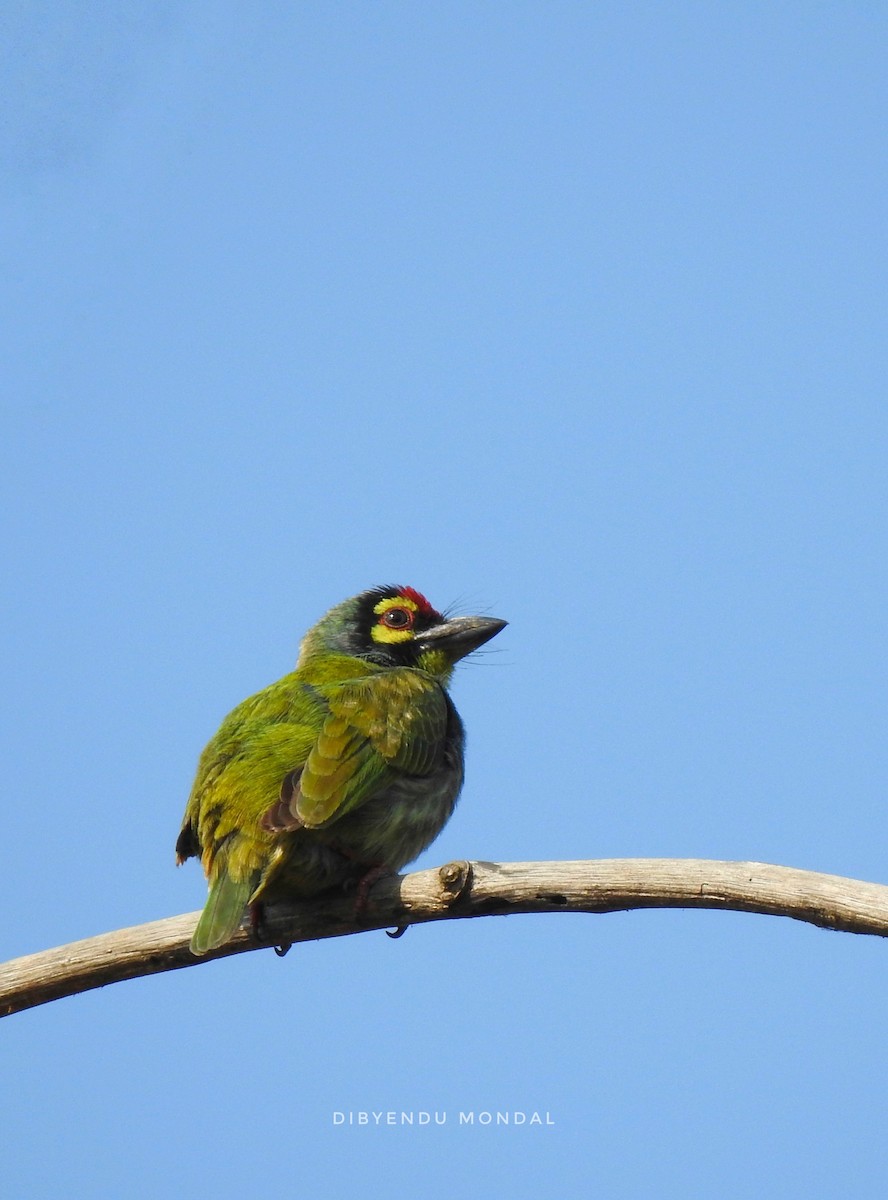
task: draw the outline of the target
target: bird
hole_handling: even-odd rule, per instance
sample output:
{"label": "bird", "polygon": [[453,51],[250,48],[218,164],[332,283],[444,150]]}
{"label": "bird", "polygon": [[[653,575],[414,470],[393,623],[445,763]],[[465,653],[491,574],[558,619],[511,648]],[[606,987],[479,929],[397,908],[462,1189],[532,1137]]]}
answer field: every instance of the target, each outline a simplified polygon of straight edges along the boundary
{"label": "bird", "polygon": [[436,838],[452,814],[464,779],[464,727],[447,689],[456,663],[497,635],[508,622],[488,616],[444,616],[415,588],[391,585],[369,589],[331,608],[303,637],[295,669],[232,709],[201,754],[176,847],[177,864],[198,856],[208,879],[208,896],[189,945],[196,957],[223,945],[239,927],[248,907],[256,932],[264,904],[317,896],[332,889],[363,888],[383,874],[397,872],[414,859]]}

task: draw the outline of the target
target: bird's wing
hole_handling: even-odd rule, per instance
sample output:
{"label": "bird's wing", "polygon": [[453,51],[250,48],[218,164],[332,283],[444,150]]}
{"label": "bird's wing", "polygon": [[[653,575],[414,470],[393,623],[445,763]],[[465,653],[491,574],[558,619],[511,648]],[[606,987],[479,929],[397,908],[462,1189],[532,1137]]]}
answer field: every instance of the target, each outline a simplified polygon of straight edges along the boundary
{"label": "bird's wing", "polygon": [[439,683],[414,670],[404,668],[318,688],[328,703],[329,713],[301,771],[293,773],[284,780],[280,799],[266,815],[265,826],[273,829],[316,828],[334,821],[375,794],[396,772],[422,776],[431,772],[440,760],[446,736],[447,702]]}

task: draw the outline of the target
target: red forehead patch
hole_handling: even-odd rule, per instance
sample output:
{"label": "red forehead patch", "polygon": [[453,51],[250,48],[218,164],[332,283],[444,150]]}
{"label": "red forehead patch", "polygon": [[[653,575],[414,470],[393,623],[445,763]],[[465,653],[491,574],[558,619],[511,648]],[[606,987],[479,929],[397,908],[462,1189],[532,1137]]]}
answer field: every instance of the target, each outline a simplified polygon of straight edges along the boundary
{"label": "red forehead patch", "polygon": [[420,593],[414,589],[409,587],[400,588],[400,593],[403,597],[412,601],[420,612],[427,615],[438,615],[428,600]]}

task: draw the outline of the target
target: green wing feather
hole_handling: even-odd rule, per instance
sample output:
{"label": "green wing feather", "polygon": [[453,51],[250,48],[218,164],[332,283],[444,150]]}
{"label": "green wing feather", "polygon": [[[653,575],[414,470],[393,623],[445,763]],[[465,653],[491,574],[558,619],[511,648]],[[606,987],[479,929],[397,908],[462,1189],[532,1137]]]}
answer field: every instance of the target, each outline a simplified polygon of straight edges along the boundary
{"label": "green wing feather", "polygon": [[406,668],[320,688],[331,710],[308,757],[293,798],[293,811],[301,824],[312,829],[323,826],[362,803],[399,772],[415,775],[428,775],[440,760],[447,728],[447,702],[439,683],[423,673]]}
{"label": "green wing feather", "polygon": [[245,908],[275,853],[270,836],[261,829],[258,821],[289,770],[307,756],[321,726],[327,708],[292,674],[241,703],[226,719],[203,752],[185,814],[185,823],[176,848],[179,861],[198,853],[209,879],[209,896],[192,938],[191,951],[200,955],[224,943],[238,927]]}

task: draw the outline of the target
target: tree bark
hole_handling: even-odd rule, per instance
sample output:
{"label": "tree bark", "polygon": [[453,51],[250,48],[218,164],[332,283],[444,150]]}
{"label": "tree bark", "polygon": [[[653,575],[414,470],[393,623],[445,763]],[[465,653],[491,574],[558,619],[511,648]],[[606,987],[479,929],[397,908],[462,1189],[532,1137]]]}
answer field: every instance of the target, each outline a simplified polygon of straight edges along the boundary
{"label": "tree bark", "polygon": [[300,942],[445,919],[541,912],[601,913],[642,908],[717,908],[789,917],[833,930],[888,936],[888,886],[769,864],[688,859],[619,859],[564,862],[493,863],[457,861],[438,868],[380,880],[371,890],[362,911],[356,916],[354,896],[331,895],[309,902],[266,910],[261,941],[242,927],[225,946],[198,959],[187,948],[198,914],[191,913],[116,931],[0,964],[0,1017],[125,979],[192,966],[230,955]]}

